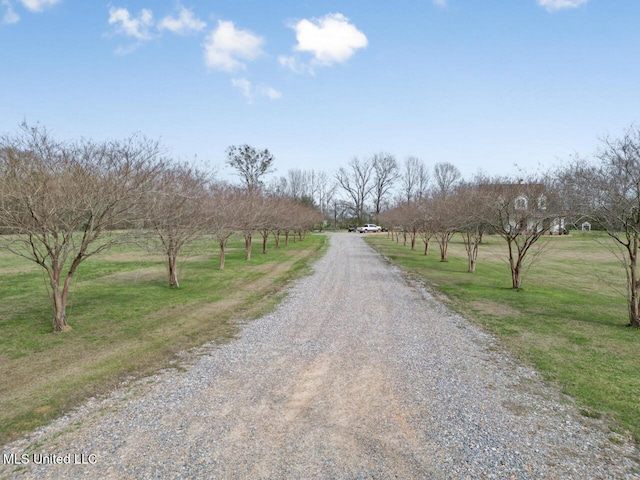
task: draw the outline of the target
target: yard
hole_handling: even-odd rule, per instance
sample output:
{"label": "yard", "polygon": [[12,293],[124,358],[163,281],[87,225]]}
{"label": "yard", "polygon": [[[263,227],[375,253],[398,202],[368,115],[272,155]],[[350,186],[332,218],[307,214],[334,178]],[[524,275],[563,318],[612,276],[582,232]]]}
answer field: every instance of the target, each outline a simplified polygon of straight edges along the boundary
{"label": "yard", "polygon": [[640,396],[640,330],[629,328],[625,294],[625,273],[607,237],[596,232],[544,238],[544,244],[525,273],[522,288],[516,291],[511,288],[505,241],[497,237],[487,236],[481,245],[476,273],[467,273],[466,251],[458,236],[454,238],[449,250],[449,261],[441,262],[434,239],[426,258],[419,243],[413,251],[401,241],[397,244],[385,235],[367,237],[368,243],[391,260],[409,271],[422,277],[449,306],[496,335],[503,346],[519,359],[534,366],[547,378],[576,400],[585,416],[606,417],[612,430],[630,432],[636,441],[640,441],[640,409],[637,401]]}
{"label": "yard", "polygon": [[137,378],[161,369],[176,366],[176,354],[211,341],[223,342],[237,334],[240,323],[269,311],[279,301],[281,289],[292,279],[306,272],[309,261],[319,255],[327,237],[323,235],[308,235],[305,240],[279,249],[271,248],[264,256],[256,246],[251,262],[244,261],[244,241],[239,237],[229,243],[225,270],[218,270],[218,244],[212,239],[203,239],[191,247],[179,265],[181,284],[179,289],[169,289],[164,258],[158,255],[147,253],[134,246],[117,247],[82,264],[74,280],[67,318],[73,330],[65,333],[52,333],[52,310],[43,275],[33,263],[0,251],[0,325],[0,444],[5,442],[73,408],[89,397],[106,393],[126,379]]}

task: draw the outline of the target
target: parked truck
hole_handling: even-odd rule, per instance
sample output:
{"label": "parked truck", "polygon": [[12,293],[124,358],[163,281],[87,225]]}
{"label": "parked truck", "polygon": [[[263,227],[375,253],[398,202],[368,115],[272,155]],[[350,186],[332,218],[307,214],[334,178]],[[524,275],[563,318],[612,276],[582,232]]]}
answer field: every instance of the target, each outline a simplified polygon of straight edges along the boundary
{"label": "parked truck", "polygon": [[360,233],[375,232],[379,232],[383,230],[380,226],[373,224],[366,224],[358,228],[358,232]]}

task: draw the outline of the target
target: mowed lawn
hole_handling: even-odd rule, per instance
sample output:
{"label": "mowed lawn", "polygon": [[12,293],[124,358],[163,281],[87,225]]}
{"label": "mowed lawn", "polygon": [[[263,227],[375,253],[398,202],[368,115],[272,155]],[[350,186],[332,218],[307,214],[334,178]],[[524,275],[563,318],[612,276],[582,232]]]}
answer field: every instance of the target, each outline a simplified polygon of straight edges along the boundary
{"label": "mowed lawn", "polygon": [[466,251],[459,237],[454,237],[449,250],[448,262],[441,262],[437,242],[432,240],[428,256],[423,255],[424,244],[418,240],[415,250],[391,240],[387,234],[368,235],[366,241],[384,255],[407,270],[423,277],[445,300],[449,306],[496,335],[504,348],[521,360],[536,367],[547,379],[559,385],[563,392],[574,397],[583,415],[607,418],[611,429],[623,434],[629,432],[640,443],[640,330],[627,327],[629,323],[625,295],[626,277],[622,265],[614,253],[613,245],[607,237],[597,232],[544,238],[544,247],[533,253],[535,260],[524,274],[523,289],[512,290],[505,241],[498,237],[487,236],[481,246],[476,273],[467,273]]}
{"label": "mowed lawn", "polygon": [[134,246],[120,246],[88,260],[81,265],[73,282],[66,319],[74,330],[64,333],[53,333],[51,307],[44,276],[35,264],[0,250],[0,442],[5,443],[78,405],[89,397],[106,393],[126,379],[135,378],[172,366],[178,367],[176,354],[211,341],[224,342],[238,334],[241,322],[258,316],[272,309],[281,297],[287,282],[306,273],[310,262],[321,254],[327,236],[309,233],[304,241],[295,242],[276,250],[270,238],[268,254],[262,254],[261,236],[255,236],[251,261],[244,261],[244,241],[238,237],[229,242],[225,271],[218,270],[218,247],[214,239],[204,239],[185,250],[185,254],[179,262],[180,289],[169,289],[166,266],[162,256],[146,252]]}

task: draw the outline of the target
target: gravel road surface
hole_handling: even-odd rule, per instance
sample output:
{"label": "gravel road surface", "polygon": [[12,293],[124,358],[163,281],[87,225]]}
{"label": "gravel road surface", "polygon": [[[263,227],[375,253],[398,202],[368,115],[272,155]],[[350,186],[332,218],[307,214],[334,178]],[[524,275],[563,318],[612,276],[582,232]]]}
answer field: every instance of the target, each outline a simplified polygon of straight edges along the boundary
{"label": "gravel road surface", "polygon": [[294,284],[282,305],[273,313],[246,325],[240,338],[222,346],[211,345],[188,357],[183,370],[170,370],[120,389],[107,399],[90,401],[87,405],[34,434],[4,448],[0,476],[13,478],[130,479],[172,478],[235,479],[415,479],[501,478],[534,479],[640,478],[637,449],[624,438],[614,438],[601,421],[580,416],[577,407],[541,381],[538,375],[501,352],[491,338],[435,301],[417,282],[408,279],[367,246],[358,234],[332,234],[328,253],[314,265],[314,274]]}

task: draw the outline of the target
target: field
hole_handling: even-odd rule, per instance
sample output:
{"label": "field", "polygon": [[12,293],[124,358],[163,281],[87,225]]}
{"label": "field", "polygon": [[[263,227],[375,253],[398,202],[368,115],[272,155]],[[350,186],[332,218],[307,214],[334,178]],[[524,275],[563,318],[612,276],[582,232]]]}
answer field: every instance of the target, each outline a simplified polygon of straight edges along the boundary
{"label": "field", "polygon": [[212,239],[203,239],[189,248],[179,265],[181,281],[179,290],[169,288],[165,263],[161,256],[147,253],[134,246],[119,246],[82,264],[73,283],[67,317],[73,331],[64,333],[52,333],[52,311],[44,277],[36,265],[5,252],[0,252],[0,326],[0,445],[77,406],[88,397],[104,394],[125,380],[149,374],[163,368],[178,367],[176,354],[211,341],[224,342],[238,334],[240,324],[267,312],[276,305],[287,282],[307,272],[310,261],[319,256],[325,244],[325,235],[307,235],[306,240],[275,249],[272,243],[267,254],[262,255],[260,237],[255,239],[251,262],[244,261],[244,242],[233,238],[229,245],[225,270],[218,270],[218,246]]}
{"label": "field", "polygon": [[435,239],[426,258],[422,251],[424,244],[418,243],[415,250],[389,239],[387,234],[368,235],[367,241],[384,255],[407,270],[424,278],[434,292],[452,308],[496,335],[502,346],[519,359],[533,366],[550,381],[558,385],[563,392],[573,397],[584,415],[605,418],[612,430],[632,435],[636,442],[640,442],[640,330],[629,328],[625,294],[626,276],[608,238],[595,232],[558,237],[548,237],[523,277],[523,289],[512,290],[505,241],[497,237],[487,237],[481,246],[476,274],[467,273],[466,253],[459,237],[455,237],[450,247],[448,261],[441,262]]}

